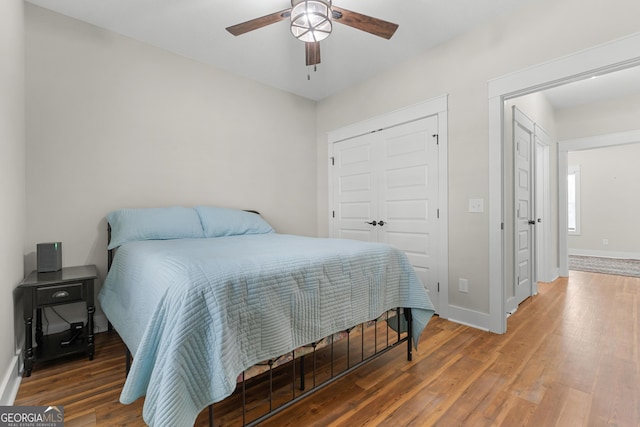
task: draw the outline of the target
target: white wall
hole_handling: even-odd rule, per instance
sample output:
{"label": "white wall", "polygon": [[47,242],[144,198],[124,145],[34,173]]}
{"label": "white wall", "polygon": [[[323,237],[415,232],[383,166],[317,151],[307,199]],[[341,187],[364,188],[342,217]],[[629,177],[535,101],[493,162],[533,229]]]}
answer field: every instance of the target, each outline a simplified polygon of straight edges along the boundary
{"label": "white wall", "polygon": [[512,14],[450,41],[361,84],[320,102],[318,106],[318,213],[320,234],[328,234],[327,144],[325,132],[446,93],[449,93],[449,283],[457,283],[460,277],[469,278],[469,294],[458,293],[456,286],[449,289],[449,303],[474,312],[489,313],[489,240],[488,215],[467,214],[468,198],[481,197],[488,201],[489,159],[487,82],[491,79],[639,31],[636,17],[640,15],[640,1],[616,0],[604,2],[586,2],[578,0],[540,0]]}
{"label": "white wall", "polygon": [[0,4],[0,227],[1,231],[0,246],[0,405],[8,405],[13,403],[19,379],[18,372],[20,359],[19,353],[21,333],[22,312],[20,308],[21,300],[20,295],[15,288],[24,276],[24,260],[23,253],[25,234],[25,182],[24,87],[24,29],[23,16],[24,12],[22,0],[2,0]]}
{"label": "white wall", "polygon": [[96,264],[102,277],[106,275],[106,214],[114,208],[201,204],[257,209],[280,232],[315,236],[317,230],[316,179],[315,102],[256,83],[35,6],[26,4],[27,213],[26,270],[35,268],[35,249],[38,242],[63,241],[63,266]]}
{"label": "white wall", "polygon": [[[640,179],[640,170],[637,163],[640,158],[640,143],[630,145],[569,152],[569,164],[579,164],[581,168],[582,233],[578,236],[567,236],[568,253],[608,256],[625,256],[636,257],[640,256],[640,228],[636,222],[640,209],[640,200],[637,196]],[[565,140],[618,133],[640,129],[640,95],[631,95],[620,98],[597,102],[577,107],[558,110],[556,114],[560,139]],[[608,244],[604,245],[602,239],[608,239]]]}
{"label": "white wall", "polygon": [[[640,207],[639,187],[640,179],[640,169],[637,164],[640,157],[640,143],[570,152],[568,156],[569,165],[580,165],[580,181],[581,231],[580,235],[569,235],[567,241],[569,254],[605,256],[634,256],[640,258],[640,229],[638,222]],[[607,244],[603,244],[603,239],[608,240]]]}

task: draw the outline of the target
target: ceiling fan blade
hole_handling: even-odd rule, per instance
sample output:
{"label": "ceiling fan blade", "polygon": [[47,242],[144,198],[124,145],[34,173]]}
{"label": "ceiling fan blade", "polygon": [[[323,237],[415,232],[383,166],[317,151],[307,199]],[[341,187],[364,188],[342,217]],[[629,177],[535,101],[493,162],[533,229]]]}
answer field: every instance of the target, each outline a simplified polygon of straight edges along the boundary
{"label": "ceiling fan blade", "polygon": [[285,19],[289,17],[291,9],[287,9],[279,12],[274,13],[258,18],[254,19],[238,24],[226,28],[227,32],[228,31],[235,36],[239,36],[240,35],[263,27],[280,21]]}
{"label": "ceiling fan blade", "polygon": [[321,62],[320,57],[320,42],[305,42],[305,49],[306,65],[309,66],[318,64]]}
{"label": "ceiling fan blade", "polygon": [[393,35],[398,27],[398,25],[393,23],[337,7],[333,5],[333,20],[343,24],[369,33],[389,40]]}

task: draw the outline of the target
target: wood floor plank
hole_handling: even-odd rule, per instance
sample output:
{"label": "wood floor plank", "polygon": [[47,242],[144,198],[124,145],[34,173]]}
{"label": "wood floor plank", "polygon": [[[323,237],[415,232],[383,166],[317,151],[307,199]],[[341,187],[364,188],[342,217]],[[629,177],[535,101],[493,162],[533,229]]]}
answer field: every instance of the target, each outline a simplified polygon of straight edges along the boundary
{"label": "wood floor plank", "polygon": [[[262,423],[261,427],[340,426],[536,426],[640,426],[640,367],[639,354],[640,318],[640,279],[572,271],[570,277],[539,285],[539,294],[525,301],[508,320],[508,332],[503,335],[493,334],[435,317],[426,328],[412,362],[407,362],[404,347],[397,348]],[[66,426],[143,426],[142,409],[144,398],[125,406],[118,401],[124,382],[124,346],[116,333],[101,333],[96,336],[96,356],[93,362],[81,357],[36,364],[31,377],[23,379],[15,405],[64,405]],[[233,398],[216,405],[218,409],[225,408],[215,420],[215,426],[238,426],[238,400]],[[208,414],[206,410],[196,420],[196,426],[208,426]]]}
{"label": "wood floor plank", "polygon": [[578,427],[585,425],[590,409],[592,396],[590,394],[574,389],[569,389],[568,392],[567,398],[556,423],[557,426]]}
{"label": "wood floor plank", "polygon": [[609,425],[638,425],[640,414],[640,404],[638,388],[638,362],[632,363],[613,357],[603,357],[598,371],[595,389],[593,393],[591,416],[595,419],[605,421]]}

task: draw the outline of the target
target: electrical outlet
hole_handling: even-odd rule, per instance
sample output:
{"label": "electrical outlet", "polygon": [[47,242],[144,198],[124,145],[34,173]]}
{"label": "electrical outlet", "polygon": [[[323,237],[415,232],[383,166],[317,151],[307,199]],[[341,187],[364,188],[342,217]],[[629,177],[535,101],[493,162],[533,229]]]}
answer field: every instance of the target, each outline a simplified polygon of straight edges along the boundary
{"label": "electrical outlet", "polygon": [[459,292],[462,292],[467,293],[468,291],[468,279],[460,278],[459,279]]}
{"label": "electrical outlet", "polygon": [[609,244],[608,239],[602,239],[602,243],[603,245],[607,245]]}

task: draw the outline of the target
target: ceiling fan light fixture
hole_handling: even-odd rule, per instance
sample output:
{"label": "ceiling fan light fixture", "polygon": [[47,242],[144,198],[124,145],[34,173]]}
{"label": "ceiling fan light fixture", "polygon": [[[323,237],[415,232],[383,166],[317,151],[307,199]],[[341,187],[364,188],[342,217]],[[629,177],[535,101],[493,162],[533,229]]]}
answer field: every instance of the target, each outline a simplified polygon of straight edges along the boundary
{"label": "ceiling fan light fixture", "polygon": [[291,19],[291,31],[294,37],[304,42],[315,42],[320,41],[328,37],[332,30],[332,15],[331,0],[292,0]]}

